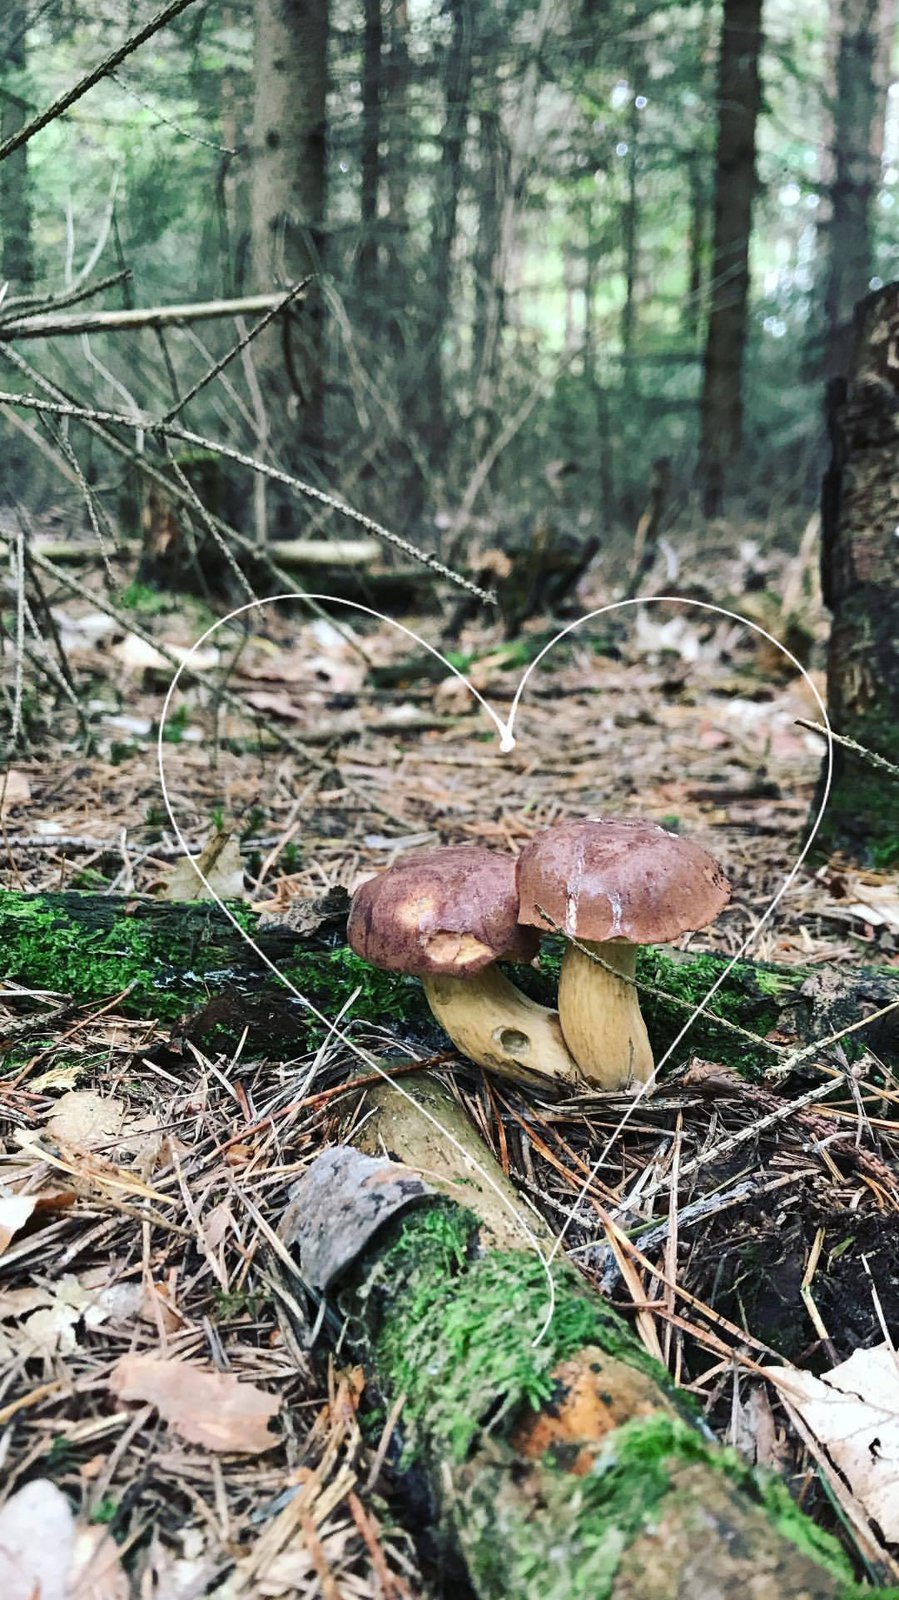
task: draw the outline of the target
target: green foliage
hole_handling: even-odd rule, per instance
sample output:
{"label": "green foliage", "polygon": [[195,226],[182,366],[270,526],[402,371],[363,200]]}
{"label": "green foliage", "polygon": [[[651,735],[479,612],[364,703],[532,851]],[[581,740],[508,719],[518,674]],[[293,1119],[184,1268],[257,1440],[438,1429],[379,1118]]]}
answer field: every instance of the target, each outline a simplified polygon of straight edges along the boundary
{"label": "green foliage", "polygon": [[122,609],[131,610],[145,616],[154,616],[168,612],[174,607],[172,598],[141,582],[134,580],[127,584],[117,597],[118,604]]}

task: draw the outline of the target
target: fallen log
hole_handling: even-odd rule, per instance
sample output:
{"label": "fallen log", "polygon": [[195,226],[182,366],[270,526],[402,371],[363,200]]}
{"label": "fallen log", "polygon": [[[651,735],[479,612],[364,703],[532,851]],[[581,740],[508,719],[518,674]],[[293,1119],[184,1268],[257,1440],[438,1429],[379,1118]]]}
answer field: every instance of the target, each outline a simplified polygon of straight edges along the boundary
{"label": "fallen log", "polygon": [[[342,1327],[386,1404],[400,1401],[401,1463],[424,1475],[438,1522],[464,1561],[472,1587],[481,1600],[713,1600],[843,1600],[872,1591],[855,1587],[848,1561],[836,1542],[800,1513],[779,1478],[759,1472],[711,1441],[688,1402],[619,1316],[564,1263],[554,1263],[551,1316],[547,1272],[533,1245],[533,1219],[513,1200],[508,1209],[523,1216],[517,1246],[495,1236],[508,1180],[469,1124],[453,1123],[464,1204],[437,1191],[431,1179],[427,1120],[392,1088],[377,1091],[379,1128],[366,1130],[369,1149],[380,1134],[402,1165],[345,1145],[324,1151],[296,1186],[281,1228],[283,1242],[297,1249],[305,1281],[337,1300]],[[427,1107],[435,1089],[424,1076],[404,1080]],[[474,1163],[482,1176],[480,1189],[470,1183]]]}
{"label": "fallen log", "polygon": [[[27,988],[61,994],[77,1004],[101,1004],[122,993],[121,1011],[182,1026],[194,1038],[233,1040],[249,1025],[246,1050],[270,1050],[287,1042],[295,1053],[320,1042],[324,1027],[278,980],[243,935],[247,934],[324,1016],[333,1017],[359,988],[350,1016],[379,1018],[406,1036],[441,1048],[444,1044],[416,979],[372,969],[345,946],[346,899],[338,897],[328,905],[309,901],[307,917],[293,917],[294,928],[257,917],[244,902],[231,907],[237,927],[210,901],[171,903],[148,898],[73,892],[39,894],[0,892],[0,977]],[[899,999],[899,973],[893,968],[790,967],[744,961],[736,964],[711,1002],[709,1014],[695,1020],[672,1064],[696,1054],[756,1075],[779,1060],[784,1046],[804,1045],[827,1036]],[[724,957],[644,948],[638,962],[641,1006],[657,1057],[663,1053],[723,970]],[[866,1046],[891,1063],[899,1058],[899,1022],[894,1012],[844,1041],[848,1055]],[[537,999],[550,1002],[558,970],[559,941],[545,941],[542,972],[516,967],[516,981]],[[110,856],[120,865],[119,849],[110,843]]]}

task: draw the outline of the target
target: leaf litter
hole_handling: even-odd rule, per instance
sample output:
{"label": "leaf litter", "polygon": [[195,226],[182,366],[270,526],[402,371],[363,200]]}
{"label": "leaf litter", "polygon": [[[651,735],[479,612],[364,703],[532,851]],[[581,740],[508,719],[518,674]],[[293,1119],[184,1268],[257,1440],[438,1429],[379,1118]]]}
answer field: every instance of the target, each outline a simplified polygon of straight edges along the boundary
{"label": "leaf litter", "polygon": [[[5,993],[6,1028],[33,1019],[35,1068],[11,1071],[2,1090],[0,1352],[10,1517],[18,1496],[53,1477],[71,1521],[50,1495],[41,1514],[121,1549],[122,1600],[340,1595],[367,1600],[433,1593],[434,1571],[415,1536],[387,1438],[360,1429],[365,1379],[309,1350],[317,1309],[271,1251],[257,1217],[275,1222],[298,1175],[359,1103],[358,1062],[333,1040],[300,1098],[314,1051],[206,1055],[163,1026],[90,1007],[43,1026],[51,1002]],[[170,788],[194,854],[227,836],[225,888],[276,915],[354,884],[415,844],[475,840],[514,850],[554,817],[607,810],[655,815],[706,843],[738,885],[732,917],[690,945],[733,953],[787,870],[817,781],[822,743],[796,724],[818,713],[801,679],[761,663],[755,645],[730,624],[637,611],[639,637],[618,626],[570,641],[532,677],[511,755],[499,761],[492,730],[460,682],[423,672],[400,635],[368,622],[355,630],[371,668],[338,630],[267,613],[264,633],[249,636],[228,681],[232,692],[276,697],[241,716],[189,680],[165,755]],[[891,1077],[863,1057],[855,1075],[803,1122],[789,1100],[721,1077],[714,1093],[675,1077],[639,1108],[579,1210],[566,1242],[592,1280],[609,1272],[608,1240],[595,1206],[612,1207],[626,1238],[656,1238],[612,1283],[619,1304],[635,1296],[671,1367],[721,1437],[806,1482],[805,1506],[834,1529],[832,1506],[810,1473],[829,1431],[799,1433],[780,1384],[760,1384],[758,1362],[816,1378],[882,1341],[881,1318],[899,1330],[899,1231]],[[96,754],[87,762],[60,712],[51,746],[18,761],[30,798],[4,820],[16,887],[50,891],[65,883],[119,893],[197,895],[160,808],[152,746],[169,669],[117,633],[131,678],[126,702],[108,676],[109,620],[94,634],[87,605],[69,603],[66,630],[75,669],[93,677]],[[447,1063],[440,1065],[518,1186],[558,1227],[624,1105],[544,1102]],[[752,954],[785,963],[898,963],[890,878],[871,882],[841,862],[802,876]],[[508,707],[525,659],[486,623],[471,623],[460,643],[472,680],[500,711]],[[203,628],[186,603],[145,623],[171,651],[184,653]],[[352,1024],[357,1040],[376,1050],[396,1044],[396,1029],[365,1015]],[[676,1152],[680,1171],[701,1160],[672,1211],[666,1186]],[[323,927],[319,911],[295,918],[297,929]],[[415,631],[434,638],[434,618],[410,619]],[[683,1297],[663,1287],[673,1264]],[[599,585],[584,608],[611,598]]]}

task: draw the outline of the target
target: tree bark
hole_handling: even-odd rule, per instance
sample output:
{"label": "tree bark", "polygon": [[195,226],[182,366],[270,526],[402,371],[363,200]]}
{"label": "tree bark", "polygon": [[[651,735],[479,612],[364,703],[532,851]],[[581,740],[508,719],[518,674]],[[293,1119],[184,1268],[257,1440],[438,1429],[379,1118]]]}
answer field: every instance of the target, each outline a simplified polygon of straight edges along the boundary
{"label": "tree bark", "polygon": [[[847,380],[833,379],[829,391],[832,460],[824,481],[822,504],[822,589],[833,617],[827,659],[828,712],[834,728],[899,766],[899,540],[896,536],[895,466],[899,447],[899,377],[894,354],[899,334],[899,285],[893,284],[870,296],[857,307],[854,351]],[[899,861],[899,783],[863,765],[838,745],[834,753],[834,782],[822,829],[822,843],[846,850],[850,855],[885,865]]]}
{"label": "tree bark", "polygon": [[[79,1005],[105,1001],[129,987],[120,1007],[125,1013],[175,1022],[189,1016],[191,1036],[238,1036],[248,1023],[255,1041],[270,1049],[274,1039],[296,1042],[311,1024],[300,1006],[212,902],[172,902],[91,893],[27,894],[0,892],[0,976],[30,988],[56,990]],[[361,1007],[399,1027],[428,1028],[438,1049],[441,1040],[418,981],[373,970],[343,947],[346,905],[335,890],[336,899],[318,910],[298,901],[292,909],[293,925],[263,925],[242,905],[238,914],[262,951],[292,978],[298,989],[331,1017],[362,982]],[[805,1045],[899,998],[899,974],[888,968],[803,968],[741,962],[732,970],[711,1009],[761,1038],[774,1032],[783,1041]],[[706,994],[725,963],[722,956],[687,957],[650,949],[640,952],[637,977],[673,998],[642,994],[641,1004],[655,1052],[660,1054],[679,1031],[690,1008]],[[777,1057],[704,1016],[694,1023],[683,1051],[744,1069],[770,1066]],[[899,1028],[891,1015],[858,1034],[868,1046],[892,1061],[899,1058]],[[552,983],[518,968],[515,977],[539,999],[552,1003]],[[110,857],[120,861],[119,843],[110,840]]]}
{"label": "tree bark", "polygon": [[845,374],[851,356],[854,304],[868,292],[873,268],[873,206],[880,177],[889,61],[883,40],[891,40],[895,22],[895,0],[838,0],[832,22],[838,31],[831,110],[832,142],[828,165],[831,177],[826,234],[827,272],[824,309],[827,332],[825,367],[827,379]]}
{"label": "tree bark", "polygon": [[497,363],[504,322],[505,283],[502,274],[501,229],[504,204],[509,182],[509,152],[498,108],[492,108],[480,114],[480,155],[478,227],[474,254],[475,304],[472,334],[472,372],[471,385],[475,423],[474,438],[475,455],[479,455],[491,430],[496,398]]}
{"label": "tree bark", "polygon": [[370,299],[376,291],[378,271],[378,231],[381,166],[381,98],[383,70],[383,28],[381,0],[364,0],[363,70],[362,75],[362,134],[360,212],[360,241],[357,259],[357,274],[360,291],[367,299],[367,309],[371,310]]}
{"label": "tree bark", "polygon": [[[646,1352],[622,1318],[565,1263],[553,1267],[554,1303],[533,1240],[531,1214],[510,1202],[524,1222],[519,1248],[495,1242],[496,1216],[508,1181],[472,1128],[452,1122],[461,1204],[434,1192],[427,1167],[433,1141],[422,1146],[421,1118],[394,1091],[377,1090],[377,1113],[396,1164],[342,1145],[318,1156],[294,1190],[281,1230],[284,1242],[297,1248],[305,1280],[337,1298],[343,1325],[388,1404],[401,1395],[404,1458],[426,1477],[443,1529],[460,1554],[479,1600],[566,1600],[599,1594],[610,1600],[731,1600],[836,1599],[848,1591],[850,1569],[837,1544],[804,1522],[779,1479],[761,1477],[702,1437],[662,1368]],[[415,1098],[427,1096],[427,1081],[411,1080]],[[476,1161],[482,1182],[471,1184],[469,1167]]]}
{"label": "tree bark", "polygon": [[406,247],[408,228],[408,205],[407,142],[410,136],[408,117],[409,58],[408,37],[409,22],[407,0],[391,0],[389,23],[389,49],[386,67],[386,96],[388,155],[386,174],[392,274],[398,272],[404,277],[406,264]]}
{"label": "tree bark", "polygon": [[[2,243],[0,273],[16,287],[28,287],[34,280],[31,211],[27,146],[23,145],[0,163],[0,239]],[[5,81],[0,91],[0,146],[20,131],[28,119],[28,105],[21,95],[23,75],[27,64],[26,40],[29,12],[27,0],[6,0],[3,10],[3,32],[0,52],[5,64]]]}
{"label": "tree bark", "polygon": [[[254,275],[259,288],[286,287],[310,274],[320,276],[324,249],[326,186],[326,112],[328,24],[328,0],[256,0],[251,226]],[[321,456],[323,445],[325,376],[322,296],[317,289],[310,294],[297,321],[264,330],[252,347],[268,414],[268,442],[281,466],[296,474],[305,458]],[[276,506],[277,531],[287,533],[296,510],[286,499]]]}
{"label": "tree bark", "polygon": [[702,394],[699,475],[704,515],[717,516],[723,509],[726,469],[739,452],[742,440],[742,386],[749,288],[749,246],[755,185],[756,126],[761,103],[759,61],[762,42],[762,0],[724,0],[718,78],[718,129],[716,159],[712,278]]}
{"label": "tree bark", "polygon": [[453,256],[472,80],[472,39],[474,16],[471,0],[450,0],[452,31],[445,69],[445,108],[440,160],[438,164],[431,210],[430,246],[431,276],[427,289],[428,310],[425,319],[426,370],[425,391],[427,413],[425,424],[432,457],[439,466],[444,455],[447,439],[444,338],[450,321]]}

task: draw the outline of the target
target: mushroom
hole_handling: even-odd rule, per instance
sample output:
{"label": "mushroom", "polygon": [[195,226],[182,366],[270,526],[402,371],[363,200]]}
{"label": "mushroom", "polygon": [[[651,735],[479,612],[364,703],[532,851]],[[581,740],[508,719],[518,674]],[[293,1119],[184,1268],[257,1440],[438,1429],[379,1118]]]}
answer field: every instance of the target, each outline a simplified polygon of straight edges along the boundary
{"label": "mushroom", "polygon": [[[712,856],[699,846],[645,819],[610,817],[560,823],[540,833],[525,847],[518,861],[519,918],[524,924],[547,928],[547,920],[585,948],[569,943],[562,961],[558,1002],[563,1038],[586,1078],[603,1089],[618,1090],[649,1081],[655,1066],[634,982],[637,945],[670,941],[687,931],[707,926],[729,899],[730,885]],[[586,952],[591,952],[606,965],[602,966]]]}
{"label": "mushroom", "polygon": [[539,949],[539,934],[519,925],[514,860],[479,846],[460,846],[410,853],[360,887],[353,898],[347,929],[349,947],[377,968],[419,976],[432,1013],[461,1052],[481,1066],[519,1081],[537,1083],[550,1078],[579,1083],[582,1077],[563,1040],[558,1013],[524,996],[496,966],[498,960],[529,962]]}

